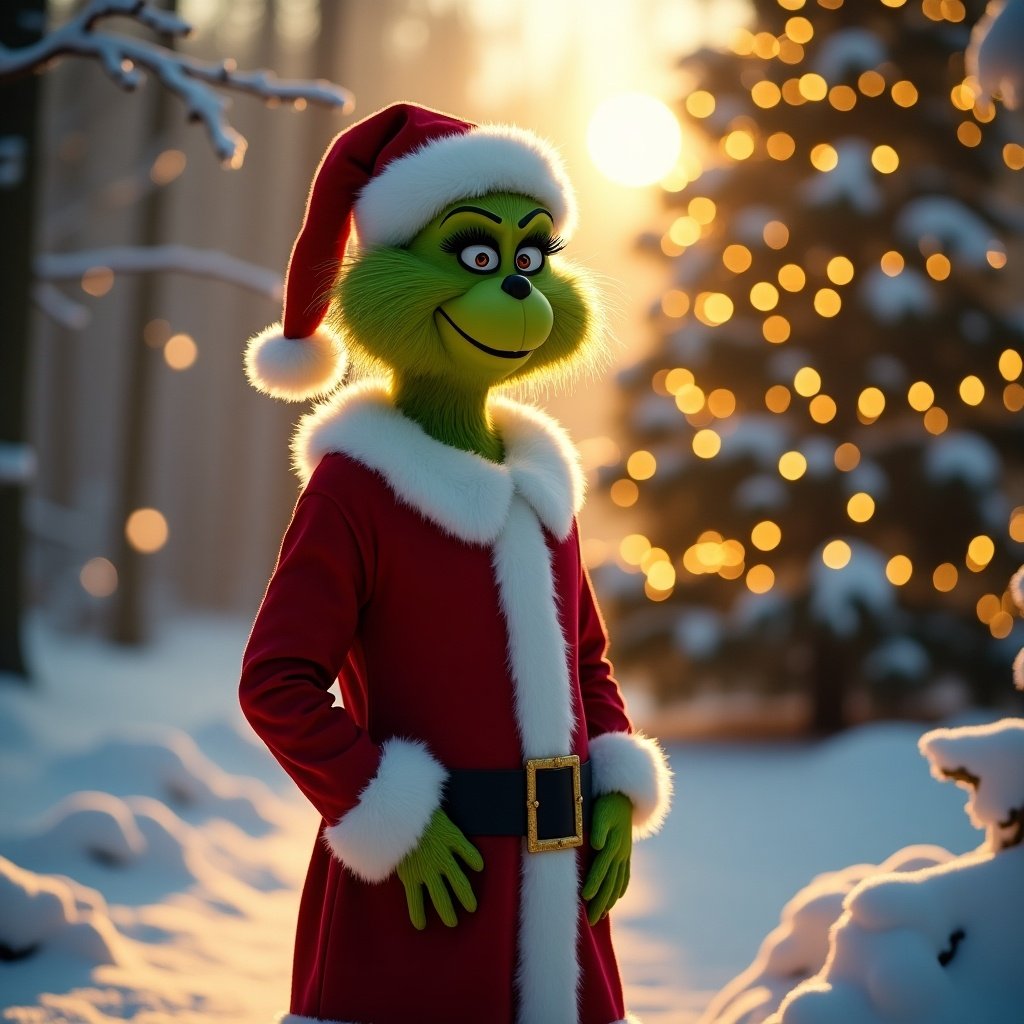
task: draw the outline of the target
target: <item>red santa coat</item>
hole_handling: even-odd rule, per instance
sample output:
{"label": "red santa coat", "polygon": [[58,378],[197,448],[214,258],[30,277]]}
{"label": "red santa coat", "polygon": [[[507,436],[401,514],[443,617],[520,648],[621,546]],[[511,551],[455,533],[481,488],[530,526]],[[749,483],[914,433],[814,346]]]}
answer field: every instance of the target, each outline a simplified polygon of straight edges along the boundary
{"label": "red santa coat", "polygon": [[[248,720],[323,817],[322,841],[314,849],[300,907],[289,1023],[319,1021],[370,1024],[482,1021],[495,1024],[610,1024],[626,1017],[607,919],[591,929],[578,891],[590,857],[587,849],[529,854],[521,838],[473,836],[486,866],[471,878],[479,908],[450,930],[434,918],[423,933],[412,928],[395,866],[415,845],[442,798],[447,769],[516,769],[527,759],[573,753],[592,760],[594,794],[622,791],[632,799],[637,836],[656,830],[667,811],[671,776],[655,742],[632,732],[605,653],[606,637],[580,557],[575,521],[583,490],[575,452],[557,424],[536,410],[498,399],[490,407],[507,452],[501,465],[439,443],[395,410],[381,385],[348,389],[301,421],[294,445],[296,466],[306,482],[245,653],[239,697]],[[335,706],[327,688],[338,678],[344,706]]]}

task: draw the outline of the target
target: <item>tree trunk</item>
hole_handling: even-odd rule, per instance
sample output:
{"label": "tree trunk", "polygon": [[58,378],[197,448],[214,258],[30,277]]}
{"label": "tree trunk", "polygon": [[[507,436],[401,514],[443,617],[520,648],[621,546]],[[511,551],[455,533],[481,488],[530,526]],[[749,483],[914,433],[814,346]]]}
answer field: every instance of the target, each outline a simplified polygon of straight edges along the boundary
{"label": "tree trunk", "polygon": [[[148,639],[146,593],[148,556],[135,549],[127,539],[125,525],[132,512],[146,505],[147,473],[153,417],[155,373],[159,371],[159,352],[144,343],[145,326],[153,316],[160,284],[160,274],[141,274],[136,285],[131,331],[127,340],[121,432],[120,487],[114,504],[115,524],[115,563],[118,574],[118,585],[111,610],[110,637],[114,642],[127,645],[141,645]],[[160,244],[165,201],[162,188],[156,187],[140,201],[136,244],[142,248]],[[170,93],[152,81],[150,102],[152,113],[148,131],[141,147],[142,159],[152,158],[154,144],[165,135],[172,115]],[[176,0],[167,0],[156,5],[171,12],[177,8]]]}
{"label": "tree trunk", "polygon": [[[38,77],[31,74],[0,87],[0,222],[3,226],[4,271],[0,276],[0,676],[28,681],[28,670],[23,649],[21,631],[24,596],[23,561],[24,536],[22,522],[24,491],[31,466],[31,451],[27,448],[26,395],[30,326],[37,143],[37,119],[40,87]],[[29,46],[44,34],[46,13],[45,0],[10,0],[0,5],[0,42],[9,47]]]}
{"label": "tree trunk", "polygon": [[845,702],[850,680],[850,652],[830,634],[821,631],[815,638],[810,684],[811,712],[808,730],[815,736],[827,736],[845,729]]}

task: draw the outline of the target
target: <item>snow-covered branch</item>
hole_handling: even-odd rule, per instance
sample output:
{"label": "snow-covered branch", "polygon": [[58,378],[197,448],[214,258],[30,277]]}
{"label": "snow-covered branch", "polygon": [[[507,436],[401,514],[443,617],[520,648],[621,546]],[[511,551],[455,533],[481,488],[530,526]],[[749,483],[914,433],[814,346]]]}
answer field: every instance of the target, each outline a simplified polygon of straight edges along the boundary
{"label": "snow-covered branch", "polygon": [[279,302],[282,295],[282,279],[279,273],[215,250],[205,250],[177,244],[167,244],[150,247],[116,246],[67,253],[41,254],[35,261],[36,278],[41,281],[77,280],[90,270],[101,267],[120,273],[177,272],[215,279],[236,285]]}
{"label": "snow-covered branch", "polygon": [[32,45],[18,48],[0,47],[0,81],[37,70],[66,55],[95,58],[116,84],[131,91],[143,80],[142,68],[150,72],[185,104],[188,119],[204,123],[216,154],[232,167],[240,166],[245,153],[246,140],[228,123],[225,113],[228,102],[213,87],[255,94],[267,101],[311,102],[348,109],[353,105],[350,92],[327,81],[279,80],[269,71],[238,71],[231,59],[218,63],[201,61],[151,42],[96,29],[99,22],[115,16],[126,17],[158,33],[181,38],[191,33],[191,25],[171,12],[162,11],[141,0],[89,0],[76,15]]}

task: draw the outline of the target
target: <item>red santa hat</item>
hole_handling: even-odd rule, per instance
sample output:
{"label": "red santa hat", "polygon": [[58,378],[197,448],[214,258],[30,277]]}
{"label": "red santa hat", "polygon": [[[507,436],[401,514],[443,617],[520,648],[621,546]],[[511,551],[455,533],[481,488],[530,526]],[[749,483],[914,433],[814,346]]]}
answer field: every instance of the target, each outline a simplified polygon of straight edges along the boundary
{"label": "red santa hat", "polygon": [[341,341],[323,325],[332,287],[354,227],[363,248],[404,245],[451,203],[496,192],[524,194],[541,201],[552,215],[556,231],[566,238],[575,226],[575,199],[559,155],[552,146],[529,131],[506,125],[477,125],[425,107],[403,103],[384,108],[341,132],[330,144],[314,175],[303,222],[287,267],[283,318],[251,339],[246,352],[246,373],[254,387],[276,397],[296,402],[331,390],[339,383],[346,365]]}

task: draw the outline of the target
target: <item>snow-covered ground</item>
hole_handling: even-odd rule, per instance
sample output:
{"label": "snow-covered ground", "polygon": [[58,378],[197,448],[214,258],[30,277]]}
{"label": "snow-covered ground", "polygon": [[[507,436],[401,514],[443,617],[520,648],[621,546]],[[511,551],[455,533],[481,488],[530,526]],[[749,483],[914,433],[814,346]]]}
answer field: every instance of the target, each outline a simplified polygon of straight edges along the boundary
{"label": "snow-covered ground", "polygon": [[[36,626],[31,645],[41,684],[33,691],[0,685],[0,1017],[24,1024],[115,1021],[254,1024],[286,1008],[296,897],[316,830],[316,818],[244,726],[234,704],[238,665],[248,625],[234,621],[196,620],[171,623],[153,646],[141,652],[118,651],[91,640],[67,639]],[[631,1009],[648,1024],[695,1024],[714,992],[749,964],[786,902],[815,875],[861,862],[880,863],[896,850],[915,843],[935,843],[958,855],[978,845],[979,837],[963,814],[963,793],[933,781],[916,745],[922,728],[881,724],[818,745],[681,745],[669,748],[677,778],[677,801],[663,834],[637,847],[632,887],[615,915],[617,943]]]}

